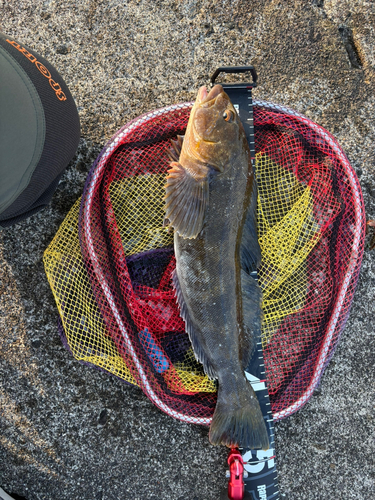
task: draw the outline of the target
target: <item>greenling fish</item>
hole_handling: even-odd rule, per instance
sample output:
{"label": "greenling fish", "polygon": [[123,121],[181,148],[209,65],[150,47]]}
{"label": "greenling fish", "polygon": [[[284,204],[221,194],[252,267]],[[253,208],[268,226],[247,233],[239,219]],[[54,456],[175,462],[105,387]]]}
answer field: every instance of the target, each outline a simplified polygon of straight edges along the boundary
{"label": "greenling fish", "polygon": [[167,176],[165,206],[167,223],[174,228],[174,243],[176,259],[176,269],[173,279],[181,314],[191,341],[196,358],[201,362],[208,376],[218,381],[217,403],[210,427],[209,438],[212,445],[223,444],[229,447],[239,446],[252,449],[269,448],[267,431],[257,398],[244,373],[260,334],[261,312],[261,293],[256,281],[250,276],[249,271],[256,268],[260,260],[260,252],[256,232],[256,206],[257,190],[250,159],[250,152],[242,124],[229,98],[220,85],[216,85],[208,93],[205,87],[200,88],[190,116],[185,135],[173,143],[172,162]]}

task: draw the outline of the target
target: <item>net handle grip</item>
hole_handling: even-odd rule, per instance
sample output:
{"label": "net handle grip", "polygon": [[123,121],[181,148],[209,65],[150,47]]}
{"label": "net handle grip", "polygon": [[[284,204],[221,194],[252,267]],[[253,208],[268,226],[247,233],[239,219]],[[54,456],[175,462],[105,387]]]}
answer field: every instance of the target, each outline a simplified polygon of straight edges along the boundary
{"label": "net handle grip", "polygon": [[248,84],[245,84],[254,87],[256,86],[258,77],[256,71],[254,67],[250,65],[247,66],[242,66],[220,67],[216,69],[216,70],[210,78],[211,84],[213,86],[216,80],[216,79],[221,72],[228,73],[241,73],[250,72],[252,76],[253,82]]}

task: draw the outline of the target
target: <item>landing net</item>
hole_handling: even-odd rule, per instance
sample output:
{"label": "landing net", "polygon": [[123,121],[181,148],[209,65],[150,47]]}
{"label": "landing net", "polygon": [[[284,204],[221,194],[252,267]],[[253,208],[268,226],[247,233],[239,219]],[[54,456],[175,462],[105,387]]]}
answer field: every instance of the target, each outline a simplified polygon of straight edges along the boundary
{"label": "landing net", "polygon": [[[216,384],[206,376],[201,365],[196,361],[178,309],[171,279],[175,264],[172,234],[163,226],[165,177],[169,164],[166,153],[171,139],[184,134],[192,102],[164,108],[139,117],[123,127],[104,148],[91,169],[81,199],[73,206],[44,255],[45,269],[60,313],[60,334],[64,344],[78,360],[106,371],[131,384],[138,385],[157,406],[171,416],[187,422],[209,424],[216,404]],[[348,316],[359,273],[364,247],[365,221],[362,195],[357,177],[344,153],[332,135],[312,121],[289,109],[257,100],[254,105],[256,172],[258,186],[258,233],[262,256],[258,277],[263,293],[263,310],[262,341],[270,399],[275,421],[284,418],[300,408],[311,396],[335,349]]]}

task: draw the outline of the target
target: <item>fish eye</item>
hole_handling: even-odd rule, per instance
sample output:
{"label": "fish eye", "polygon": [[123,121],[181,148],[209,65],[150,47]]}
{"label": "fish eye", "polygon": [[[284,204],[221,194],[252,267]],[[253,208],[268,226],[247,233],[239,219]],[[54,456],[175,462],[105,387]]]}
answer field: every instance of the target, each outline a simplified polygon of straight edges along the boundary
{"label": "fish eye", "polygon": [[234,119],[234,113],[230,110],[225,110],[224,114],[223,112],[223,117],[225,121],[230,122],[232,122]]}

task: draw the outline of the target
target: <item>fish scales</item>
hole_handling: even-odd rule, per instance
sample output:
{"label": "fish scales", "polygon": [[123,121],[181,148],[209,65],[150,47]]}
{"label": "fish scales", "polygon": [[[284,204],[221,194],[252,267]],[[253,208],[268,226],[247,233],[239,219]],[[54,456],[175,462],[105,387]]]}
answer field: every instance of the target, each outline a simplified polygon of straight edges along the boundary
{"label": "fish scales", "polygon": [[[268,437],[263,417],[255,394],[243,371],[253,351],[260,326],[261,308],[261,293],[256,282],[246,271],[258,264],[260,253],[256,235],[255,216],[257,190],[250,159],[250,153],[243,127],[228,97],[219,84],[208,93],[204,87],[199,90],[196,102],[192,110],[184,139],[174,143],[173,161],[167,177],[166,194],[166,218],[175,231],[174,238],[176,269],[173,279],[182,316],[196,356],[210,377],[218,380],[218,396],[209,436],[212,444],[268,449]],[[244,245],[248,251],[243,252]]]}
{"label": "fish scales", "polygon": [[[248,184],[234,175],[237,169],[230,169],[226,178],[215,176],[210,183],[210,201],[207,207],[204,228],[196,239],[185,239],[176,232],[174,238],[176,261],[176,271],[185,303],[189,305],[190,318],[196,329],[201,345],[207,344],[206,354],[211,364],[217,364],[227,357],[228,352],[239,351],[238,338],[232,330],[242,328],[242,304],[240,286],[240,267],[238,246],[244,210],[244,191]],[[240,162],[247,163],[247,158],[240,158]],[[219,322],[220,334],[216,331]]]}

